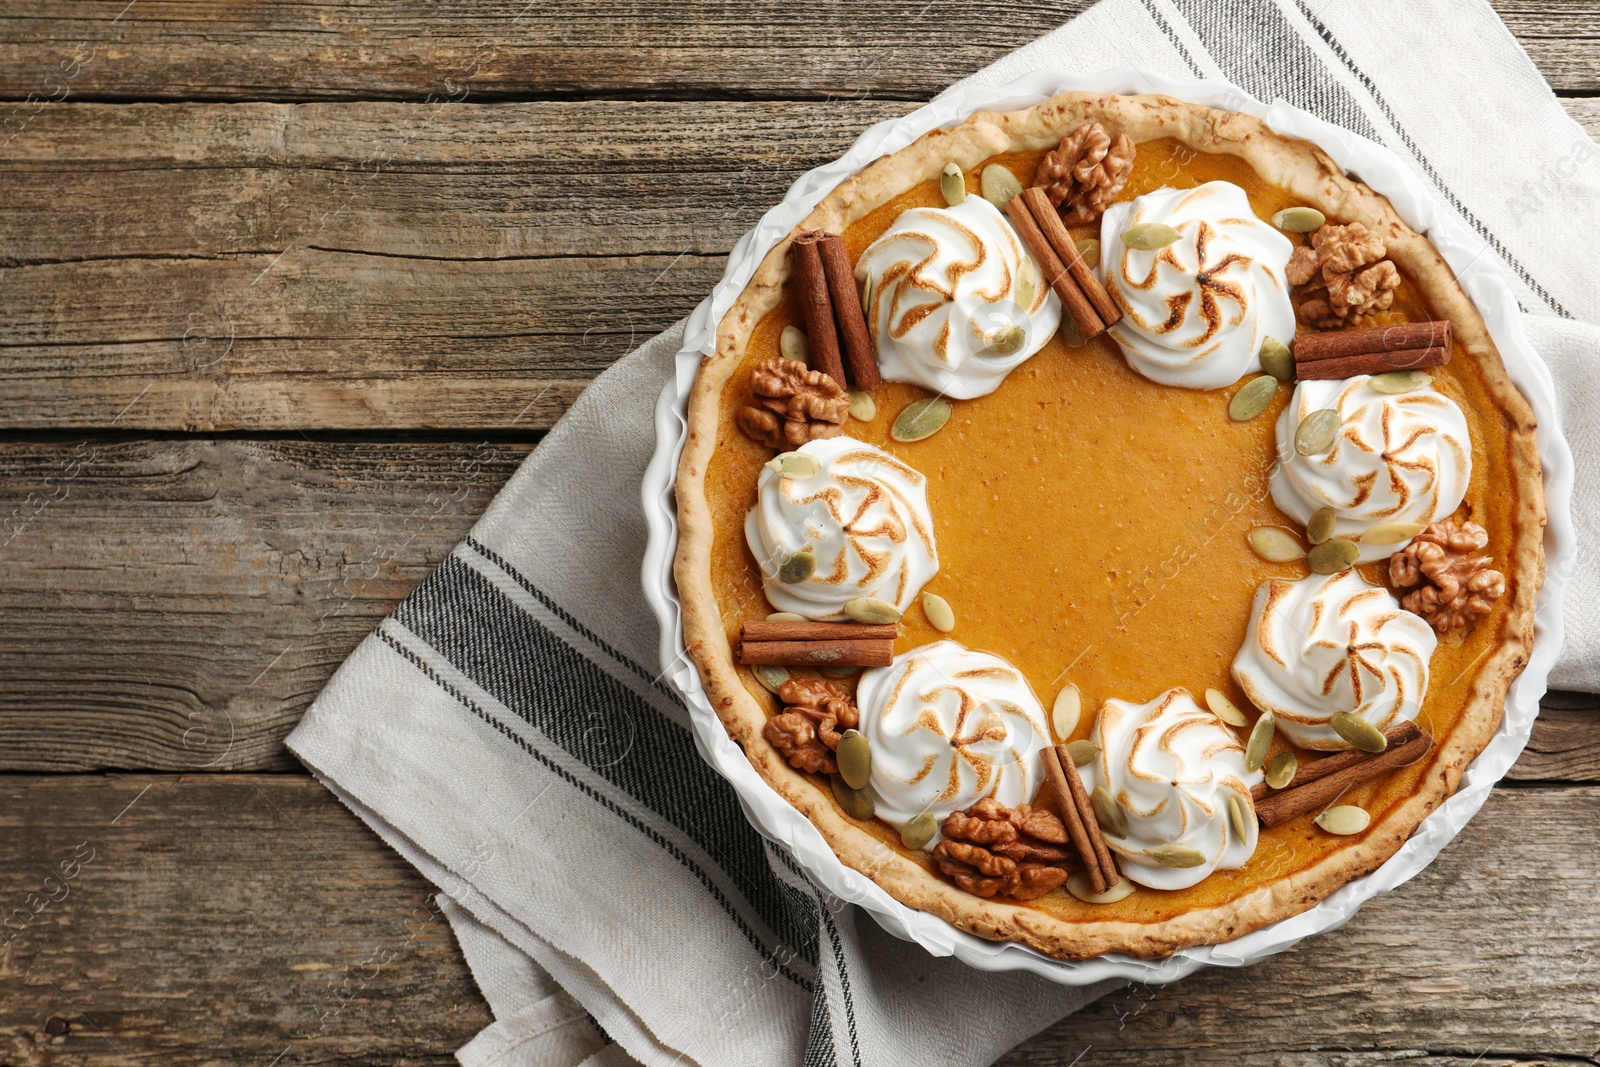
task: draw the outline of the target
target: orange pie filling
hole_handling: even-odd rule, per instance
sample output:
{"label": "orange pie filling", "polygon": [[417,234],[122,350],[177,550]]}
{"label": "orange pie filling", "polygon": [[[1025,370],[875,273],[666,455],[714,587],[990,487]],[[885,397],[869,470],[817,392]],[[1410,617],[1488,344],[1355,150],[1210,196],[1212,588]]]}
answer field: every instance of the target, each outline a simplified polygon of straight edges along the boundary
{"label": "orange pie filling", "polygon": [[[1114,794],[1122,812],[1090,806],[1111,838],[1163,826],[1207,856],[1201,865],[1183,850],[1117,861],[1135,884],[1117,900],[1090,904],[1060,885],[1014,898],[1062,920],[1155,922],[1236,900],[1263,884],[1306,869],[1362,839],[1321,827],[1310,812],[1261,828],[1230,807],[1290,752],[1301,768],[1352,744],[1341,732],[1281,709],[1269,746],[1257,721],[1286,688],[1320,685],[1338,701],[1365,687],[1392,691],[1374,730],[1412,718],[1431,737],[1447,737],[1469,708],[1480,663],[1502,642],[1518,577],[1436,635],[1424,616],[1400,609],[1388,555],[1418,532],[1404,525],[1363,543],[1362,531],[1381,523],[1383,493],[1420,491],[1458,474],[1461,503],[1449,517],[1487,531],[1477,556],[1506,560],[1514,530],[1511,460],[1497,407],[1478,365],[1456,344],[1448,364],[1428,367],[1432,388],[1457,410],[1442,417],[1462,449],[1461,464],[1410,479],[1403,457],[1421,402],[1337,381],[1302,382],[1306,410],[1285,413],[1296,385],[1277,387],[1254,417],[1234,419],[1259,368],[1221,385],[1181,388],[1139,373],[1110,331],[1083,342],[1068,311],[1044,314],[1049,283],[1003,221],[1007,244],[987,266],[1030,329],[1008,337],[1005,317],[932,329],[933,311],[894,301],[892,267],[862,268],[862,256],[885,232],[948,226],[940,241],[994,225],[999,214],[980,198],[982,165],[962,176],[968,204],[943,214],[950,192],[927,180],[851,224],[842,236],[850,263],[884,279],[865,294],[867,322],[900,334],[879,361],[902,377],[916,345],[995,347],[966,361],[1005,363],[989,392],[925,362],[918,384],[885,381],[854,401],[842,434],[887,455],[874,464],[833,437],[798,450],[820,456],[828,479],[873,481],[872,523],[913,548],[881,564],[889,575],[876,598],[902,611],[892,667],[826,673],[851,701],[883,711],[861,729],[874,761],[970,807],[981,796],[1067,815],[1045,770],[975,762],[959,782],[960,741],[944,723],[932,748],[899,740],[916,733],[916,708],[893,720],[908,688],[948,689],[964,728],[981,735],[989,716],[1032,749],[1078,740],[1085,792]],[[759,496],[787,477],[765,468],[776,452],[740,429],[751,375],[808,324],[794,277],[781,303],[758,323],[723,396],[705,485],[712,521],[711,585],[729,643],[737,648],[742,627],[782,610],[812,619],[844,619],[840,605],[772,593],[771,577],[795,549],[768,545],[759,561],[746,527]],[[1372,488],[1373,515],[1342,518],[1324,537],[1354,543],[1350,570],[1311,576],[1306,559],[1269,560],[1307,549],[1308,512],[1288,516],[1273,500],[1274,461],[1311,465],[1320,452],[1295,454],[1293,435],[1321,410],[1334,410],[1340,448],[1374,447],[1393,463]],[[1309,249],[1308,235],[1273,228],[1275,213],[1300,206],[1240,160],[1167,140],[1142,142],[1115,202],[1222,181],[1241,191],[1254,217],[1233,220]],[[939,874],[925,831],[911,788],[904,797],[878,796],[875,815],[854,820],[886,847]],[[1346,790],[1336,804],[1363,809],[1375,821],[1413,795],[1439,759],[1437,749]],[[1226,786],[1182,794],[1174,771],[1172,807],[1158,812],[1164,782],[1140,782],[1138,750],[1149,744],[1190,770],[1208,766]],[[1428,322],[1440,316],[1402,273],[1389,306],[1342,325],[1369,327]],[[939,394],[952,404],[947,423],[918,441],[891,430],[908,406]],[[1323,295],[1297,286],[1287,332],[1311,334],[1320,309],[1300,306]],[[988,160],[1019,176],[1035,175],[1045,152],[1013,152]],[[752,668],[739,667],[746,690],[774,716],[785,709]],[[1293,660],[1321,641],[1333,651],[1321,674]],[[857,723],[852,706],[826,718],[832,740]],[[1213,689],[1244,714],[1232,725],[1215,716]],[[1099,212],[1070,232],[1078,241],[1102,238]],[[807,770],[848,770],[843,747]],[[847,789],[835,791],[847,816],[863,814]],[[1036,856],[1068,855],[1071,845],[1045,841]],[[906,654],[937,642],[952,643],[919,660]],[[788,666],[790,678],[824,678],[817,670]],[[1108,761],[1108,750],[1128,757],[1127,774]],[[794,471],[803,481],[816,462],[804,459]],[[1117,297],[1126,314],[1139,295]],[[920,593],[943,601],[925,610]]]}

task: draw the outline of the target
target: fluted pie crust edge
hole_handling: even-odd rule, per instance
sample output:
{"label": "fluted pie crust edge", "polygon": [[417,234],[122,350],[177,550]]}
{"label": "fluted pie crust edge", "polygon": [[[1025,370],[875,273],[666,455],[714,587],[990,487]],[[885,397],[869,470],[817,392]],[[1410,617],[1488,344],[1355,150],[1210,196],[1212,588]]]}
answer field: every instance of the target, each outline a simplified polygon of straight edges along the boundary
{"label": "fluted pie crust edge", "polygon": [[1029,907],[971,896],[883,844],[838,812],[828,790],[795,770],[761,736],[767,715],[740,682],[712,591],[710,563],[714,534],[704,481],[718,433],[720,399],[757,323],[780,302],[792,233],[766,255],[748,286],[718,326],[715,353],[703,361],[688,403],[688,433],[676,477],[679,535],[674,571],[682,605],[686,644],[720,720],[766,782],[817,826],[843,863],[871,878],[900,902],[986,939],[1022,943],[1054,957],[1080,960],[1113,951],[1151,959],[1196,945],[1221,943],[1306,910],[1346,883],[1377,868],[1400,848],[1424,817],[1454,792],[1464,766],[1484,748],[1500,723],[1507,688],[1526,663],[1532,641],[1535,600],[1543,578],[1543,491],[1532,410],[1509,378],[1480,316],[1430,242],[1404,225],[1385,198],[1348,178],[1326,154],[1308,142],[1275,134],[1256,118],[1153,95],[1134,96],[1064,93],[1025,111],[975,114],[951,131],[935,131],[874,163],[830,192],[793,232],[820,229],[837,232],[954,161],[967,170],[1004,151],[1050,149],[1080,124],[1099,120],[1138,141],[1172,137],[1201,152],[1230,154],[1248,163],[1262,179],[1343,222],[1359,221],[1384,237],[1390,258],[1424,294],[1437,317],[1450,319],[1459,340],[1477,363],[1502,418],[1516,503],[1507,570],[1516,580],[1502,640],[1480,667],[1465,714],[1439,745],[1435,767],[1416,794],[1375,822],[1360,842],[1295,873],[1278,877],[1228,904],[1191,911],[1159,922],[1066,921]]}

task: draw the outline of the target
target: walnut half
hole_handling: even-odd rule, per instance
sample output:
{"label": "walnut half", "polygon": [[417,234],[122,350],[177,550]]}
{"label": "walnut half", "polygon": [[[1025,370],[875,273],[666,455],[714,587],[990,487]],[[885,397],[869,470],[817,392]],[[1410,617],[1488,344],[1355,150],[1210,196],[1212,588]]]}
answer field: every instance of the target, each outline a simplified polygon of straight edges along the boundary
{"label": "walnut half", "polygon": [[1095,220],[1112,202],[1125,185],[1131,172],[1135,155],[1135,145],[1124,132],[1112,138],[1102,124],[1092,121],[1079,127],[1041,160],[1032,185],[1043,188],[1049,200],[1060,209],[1062,220],[1067,226],[1085,225]]}
{"label": "walnut half", "polygon": [[751,374],[751,402],[737,413],[738,425],[754,440],[775,449],[797,448],[810,441],[839,435],[848,414],[850,396],[832,377],[795,360],[773,357],[756,366]]}
{"label": "walnut half", "polygon": [[1404,550],[1390,558],[1390,580],[1399,588],[1418,587],[1401,598],[1402,607],[1423,617],[1440,634],[1468,626],[1491,611],[1495,600],[1505,593],[1505,575],[1489,567],[1491,557],[1470,555],[1487,546],[1487,534],[1482,526],[1469,522],[1458,523],[1446,520],[1429,525]]}
{"label": "walnut half", "polygon": [[1397,268],[1387,259],[1384,241],[1360,222],[1343,225],[1323,225],[1310,235],[1310,244],[1296,248],[1286,268],[1286,279],[1291,285],[1308,287],[1305,301],[1298,307],[1301,319],[1321,329],[1336,329],[1348,324],[1349,320],[1391,307],[1400,278]]}
{"label": "walnut half", "polygon": [[1065,883],[1069,872],[1061,865],[1068,858],[1066,829],[1057,816],[1046,810],[1023,804],[1012,810],[990,796],[965,811],[948,815],[943,827],[944,838],[933,851],[935,862],[960,888],[979,897],[1008,896],[1018,900],[1033,899]]}
{"label": "walnut half", "polygon": [[806,772],[832,774],[839,772],[834,754],[840,740],[840,729],[854,729],[859,723],[859,713],[842,688],[823,679],[791,679],[783,684],[778,691],[779,698],[786,706],[783,712],[768,720],[763,731],[765,737],[795,768]]}

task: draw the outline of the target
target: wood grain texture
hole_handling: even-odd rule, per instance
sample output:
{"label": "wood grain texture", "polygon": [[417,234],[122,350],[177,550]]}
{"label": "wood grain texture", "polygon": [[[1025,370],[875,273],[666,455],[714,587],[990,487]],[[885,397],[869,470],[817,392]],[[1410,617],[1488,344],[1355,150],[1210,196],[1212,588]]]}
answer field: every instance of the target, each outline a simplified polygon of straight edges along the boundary
{"label": "wood grain texture", "polygon": [[[488,1018],[428,896],[430,888],[311,779],[298,776],[209,776],[9,777],[0,814],[0,904],[22,907],[46,875],[85,846],[93,850],[61,899],[18,923],[0,957],[0,1061],[16,1067],[265,1064],[288,1047],[284,1062],[442,1064]],[[1479,815],[1431,868],[1406,885],[1369,903],[1347,926],[1248,970],[1209,970],[1169,987],[1129,986],[1022,1045],[1003,1064],[1349,1065],[1417,1058],[1431,1064],[1538,1062],[1595,1063],[1600,1052],[1600,915],[1591,907],[1600,864],[1590,830],[1600,819],[1600,790],[1497,789]]]}
{"label": "wood grain texture", "polygon": [[0,768],[63,771],[109,768],[210,769],[286,769],[296,766],[280,744],[317,691],[358,642],[461,538],[529,449],[527,442],[391,443],[313,442],[297,437],[274,441],[110,441],[98,439],[0,445]]}
{"label": "wood grain texture", "polygon": [[[909,0],[867,5],[818,0],[801,11],[777,0],[700,0],[686,5],[649,0],[624,5],[556,5],[514,0],[427,6],[411,3],[380,9],[347,0],[242,7],[208,0],[88,0],[44,0],[0,23],[0,95],[19,99],[66,90],[80,97],[172,99],[459,98],[518,95],[887,96],[922,99],[1029,40],[1060,25],[1089,6],[1087,0],[1041,5]],[[1600,90],[1591,0],[1494,0],[1496,8],[1558,90]]]}
{"label": "wood grain texture", "polygon": [[604,103],[451,105],[446,119],[433,107],[410,105],[63,105],[44,112],[15,139],[0,167],[0,302],[9,326],[0,344],[0,376],[9,399],[0,426],[220,430],[547,427],[600,370],[692,309],[717,280],[733,242],[802,172],[840,153],[863,127],[905,106],[844,104],[730,104],[711,134],[701,105]]}
{"label": "wood grain texture", "polygon": [[[0,308],[8,325],[0,344],[1,428],[106,428],[195,431],[399,428],[533,429],[550,426],[597,372],[692,309],[717,280],[733,243],[802,172],[839,154],[866,125],[905,110],[905,104],[846,101],[718,104],[718,123],[707,130],[701,103],[596,101],[477,106],[396,104],[58,105],[43,111],[10,142],[0,168]],[[1600,126],[1600,111],[1578,109],[1578,115]]]}
{"label": "wood grain texture", "polygon": [[246,1064],[358,1063],[448,1064],[451,1052],[492,1021],[426,883],[311,778],[298,775],[173,777],[7,777],[0,809],[0,944],[0,1061],[9,1067]]}

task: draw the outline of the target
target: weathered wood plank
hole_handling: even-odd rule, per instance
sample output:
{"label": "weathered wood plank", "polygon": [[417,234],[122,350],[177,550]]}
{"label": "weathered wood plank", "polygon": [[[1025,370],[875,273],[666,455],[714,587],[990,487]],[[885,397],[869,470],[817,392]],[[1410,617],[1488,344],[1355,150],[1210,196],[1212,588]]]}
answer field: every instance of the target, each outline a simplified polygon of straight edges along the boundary
{"label": "weathered wood plank", "polygon": [[[677,254],[721,255],[807,170],[838,156],[868,125],[909,111],[910,104],[883,101],[733,102],[719,104],[716,124],[706,125],[704,104],[667,101],[589,101],[427,106],[379,102],[338,105],[66,104],[44,112],[8,144],[0,165],[6,196],[0,203],[0,267],[114,258],[208,257],[331,248],[376,255],[454,260]],[[1600,99],[1563,99],[1573,118],[1600,134]]]}
{"label": "weathered wood plank", "polygon": [[0,768],[22,770],[286,768],[295,765],[280,743],[320,687],[365,634],[459,541],[530,447],[526,442],[393,443],[313,442],[297,437],[278,441],[78,441],[0,444]]}
{"label": "weathered wood plank", "polygon": [[452,1051],[492,1020],[426,883],[307,776],[262,777],[8,778],[0,785],[0,905],[7,915],[0,942],[0,1062],[18,1067],[54,1064],[258,1064],[355,1063],[450,1064]]}
{"label": "weathered wood plank", "polygon": [[0,372],[8,397],[0,426],[168,429],[548,426],[598,371],[693,308],[719,277],[730,245],[802,172],[841,152],[862,127],[905,106],[732,104],[713,130],[696,104],[581,104],[448,105],[64,105],[45,112],[14,141],[0,170],[0,300],[9,328],[0,343]]}
{"label": "weathered wood plank", "polygon": [[716,103],[716,121],[708,123],[706,103],[615,101],[426,105],[378,102],[347,104],[64,104],[44,111],[7,145],[0,172],[8,194],[0,204],[0,264],[144,256],[185,256],[272,252],[314,246],[396,256],[472,259],[725,252],[803,172],[839,155],[868,125],[912,109],[906,102],[816,101]]}
{"label": "weathered wood plank", "polygon": [[714,284],[723,269],[722,257],[656,255],[575,261],[563,258],[428,261],[312,248],[289,253],[177,259],[122,258],[10,268],[8,275],[7,406],[0,424],[12,428],[236,429],[269,430],[460,427],[475,430],[547,427],[597,373],[690,310]]}
{"label": "weathered wood plank", "polygon": [[[593,93],[794,96],[927,95],[1069,19],[1088,6],[1088,0],[1053,5],[907,0],[871,5],[819,0],[801,10],[772,0],[706,0],[686,5],[647,0],[622,7],[551,5],[516,0],[454,5],[451,11],[411,4],[380,10],[345,0],[246,8],[215,2],[95,0],[48,0],[0,23],[0,95],[49,99],[64,91],[84,97],[271,99]],[[1600,89],[1600,67],[1590,0],[1496,0],[1496,7],[1555,86],[1570,90]]]}
{"label": "weathered wood plank", "polygon": [[[20,1067],[68,1062],[77,1065],[268,1063],[287,1047],[283,1062],[447,1064],[449,1053],[488,1019],[421,880],[308,777],[212,776],[8,777],[0,814],[0,901],[16,907],[83,844],[94,850],[60,899],[21,924],[0,956],[0,1060]],[[1130,987],[1034,1038],[1002,1061],[1006,1065],[1126,1064],[1367,1065],[1416,1058],[1432,1067],[1505,1062],[1594,1062],[1600,1049],[1600,915],[1591,906],[1600,863],[1590,837],[1600,814],[1600,789],[1497,790],[1478,817],[1426,873],[1366,906],[1348,925],[1250,970],[1209,970],[1168,988]]]}
{"label": "weathered wood plank", "polygon": [[1600,139],[1600,99],[1589,97],[1563,98],[1560,102],[1571,117],[1581,124],[1592,138]]}
{"label": "weathered wood plank", "polygon": [[0,427],[183,430],[549,426],[596,372],[692,308],[719,276],[730,245],[803,171],[840,153],[860,129],[906,105],[852,102],[726,104],[708,130],[702,104],[600,102],[493,105],[61,105],[44,111],[9,145],[0,176],[0,308],[9,326],[0,346],[0,378],[8,397]]}
{"label": "weathered wood plank", "polygon": [[[459,540],[529,448],[526,443],[315,442],[296,437],[285,440],[69,440],[0,443],[0,770],[282,769],[293,765],[280,741],[346,654]],[[1529,750],[1512,774],[1526,780],[1600,781],[1600,715],[1590,698],[1569,698],[1543,715]]]}

